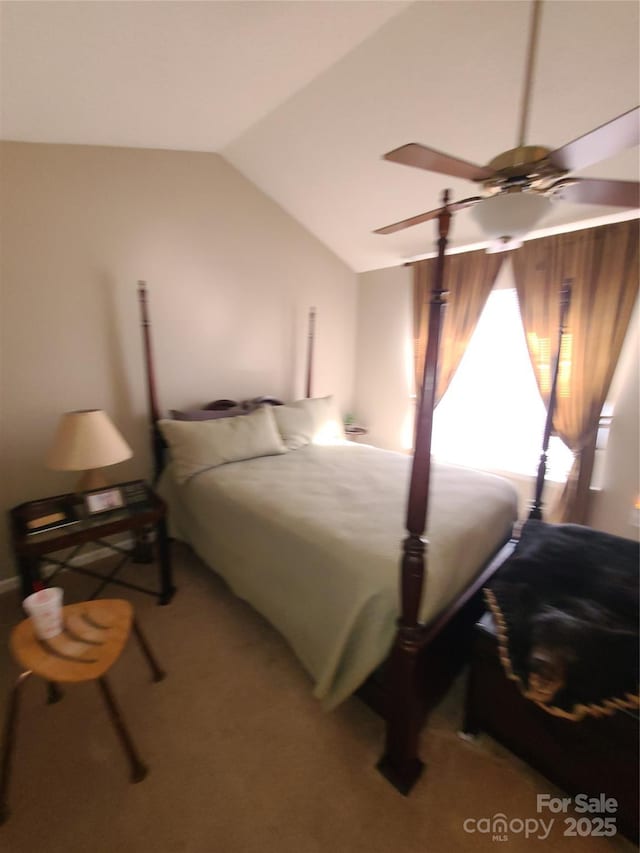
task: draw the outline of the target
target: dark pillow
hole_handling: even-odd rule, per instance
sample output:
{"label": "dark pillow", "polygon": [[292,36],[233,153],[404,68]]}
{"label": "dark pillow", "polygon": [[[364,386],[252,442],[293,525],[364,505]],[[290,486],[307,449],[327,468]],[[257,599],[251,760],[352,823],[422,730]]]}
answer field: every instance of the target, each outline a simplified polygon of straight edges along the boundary
{"label": "dark pillow", "polygon": [[246,414],[246,410],[239,407],[235,407],[230,409],[222,410],[194,409],[192,410],[170,410],[170,419],[182,421],[202,421],[233,417]]}
{"label": "dark pillow", "polygon": [[225,399],[219,399],[202,406],[202,409],[207,410],[220,411],[224,411],[237,408],[242,405],[233,400]]}

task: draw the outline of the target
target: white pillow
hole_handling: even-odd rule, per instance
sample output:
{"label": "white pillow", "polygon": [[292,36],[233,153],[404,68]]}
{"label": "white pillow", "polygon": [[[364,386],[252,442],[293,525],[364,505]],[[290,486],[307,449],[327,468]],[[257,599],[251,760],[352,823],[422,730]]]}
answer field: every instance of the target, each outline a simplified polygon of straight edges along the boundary
{"label": "white pillow", "polygon": [[345,440],[344,426],[339,412],[332,396],[320,398],[308,398],[299,400],[289,404],[306,412],[311,420],[311,442],[315,444],[326,444],[339,443]]}
{"label": "white pillow", "polygon": [[285,445],[288,450],[296,450],[307,445],[312,441],[314,433],[314,424],[310,413],[305,409],[296,405],[273,406],[273,414],[280,434]]}
{"label": "white pillow", "polygon": [[247,415],[208,421],[190,421],[160,420],[158,424],[163,436],[168,443],[176,477],[179,483],[184,483],[198,473],[229,462],[285,453],[286,449],[282,442],[270,406],[265,406]]}

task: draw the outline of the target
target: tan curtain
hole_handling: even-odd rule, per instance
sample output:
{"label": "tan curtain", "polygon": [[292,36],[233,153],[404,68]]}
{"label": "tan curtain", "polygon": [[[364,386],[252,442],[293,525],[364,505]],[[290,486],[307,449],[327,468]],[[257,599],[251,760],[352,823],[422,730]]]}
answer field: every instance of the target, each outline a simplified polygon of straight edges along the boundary
{"label": "tan curtain", "polygon": [[[442,328],[436,403],[442,398],[462,358],[489,294],[492,289],[503,259],[501,254],[487,254],[483,251],[449,255],[445,262],[444,288],[449,292],[444,310],[444,320]],[[432,258],[414,263],[414,339],[415,385],[418,396],[421,390],[427,342],[432,281],[438,259]]]}
{"label": "tan curtain", "polygon": [[561,357],[553,429],[575,454],[575,461],[553,520],[586,524],[589,509],[588,501],[599,419],[627,329],[639,286],[638,263],[638,222],[634,220],[530,241],[513,253],[513,268],[528,347],[539,389],[547,406],[549,397],[551,362],[555,353],[559,315],[559,291],[564,278],[573,278],[568,324]]}

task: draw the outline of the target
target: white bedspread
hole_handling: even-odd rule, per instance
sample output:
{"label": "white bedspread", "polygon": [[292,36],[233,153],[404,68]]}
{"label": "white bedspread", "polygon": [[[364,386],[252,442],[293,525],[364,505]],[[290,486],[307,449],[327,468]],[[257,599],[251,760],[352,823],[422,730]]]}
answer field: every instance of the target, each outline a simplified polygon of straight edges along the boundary
{"label": "white bedspread", "polygon": [[[315,683],[314,693],[330,709],[351,694],[386,657],[392,644],[399,607],[399,570],[411,458],[363,445],[347,444],[336,446],[309,446],[286,454],[227,464],[200,474],[181,487],[172,480],[170,464],[163,476],[160,493],[168,501],[172,534],[190,543],[203,560],[224,578],[236,594],[249,602],[286,638]],[[518,512],[515,489],[504,479],[468,469],[436,464],[432,466],[431,494],[428,524],[428,568],[420,619],[428,623],[451,602],[507,537]]]}

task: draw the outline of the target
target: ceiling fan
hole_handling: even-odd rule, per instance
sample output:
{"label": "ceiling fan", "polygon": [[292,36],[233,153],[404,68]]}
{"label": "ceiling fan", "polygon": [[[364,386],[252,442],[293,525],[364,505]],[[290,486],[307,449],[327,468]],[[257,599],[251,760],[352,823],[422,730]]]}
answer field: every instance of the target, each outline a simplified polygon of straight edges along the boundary
{"label": "ceiling fan", "polygon": [[[550,208],[553,198],[575,203],[608,205],[633,208],[640,207],[640,183],[630,181],[576,178],[567,176],[569,172],[587,167],[640,143],[640,107],[636,107],[553,151],[538,145],[525,145],[525,141],[542,0],[534,0],[533,5],[520,121],[518,146],[496,156],[485,166],[479,166],[416,143],[406,144],[385,154],[383,159],[459,178],[465,178],[483,185],[483,194],[446,205],[453,212],[472,207],[474,217],[491,240],[489,252],[519,247],[522,238]],[[389,234],[438,217],[441,207],[377,229],[374,233]]]}

